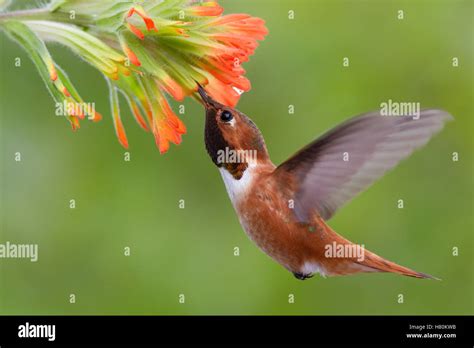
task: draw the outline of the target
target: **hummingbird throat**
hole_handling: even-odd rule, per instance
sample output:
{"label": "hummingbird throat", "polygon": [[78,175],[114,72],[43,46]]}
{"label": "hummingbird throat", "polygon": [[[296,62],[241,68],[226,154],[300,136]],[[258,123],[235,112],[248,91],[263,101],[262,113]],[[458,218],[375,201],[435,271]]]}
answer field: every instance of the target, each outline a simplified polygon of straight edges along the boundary
{"label": "hummingbird throat", "polygon": [[212,160],[217,167],[222,168],[232,175],[233,179],[240,180],[249,166],[252,166],[257,163],[257,149],[236,149],[228,144],[223,138],[221,143],[215,138],[206,142],[207,150]]}
{"label": "hummingbird throat", "polygon": [[206,149],[209,155],[216,166],[224,169],[231,174],[234,179],[239,180],[241,179],[246,169],[251,165],[257,162],[257,149],[237,149],[229,144],[229,143],[223,136],[221,132],[217,130],[215,124],[207,124],[205,137]]}
{"label": "hummingbird throat", "polygon": [[241,179],[245,171],[249,165],[257,164],[257,150],[254,149],[250,150],[238,149],[233,149],[227,146],[223,149],[219,149],[217,152],[216,165],[226,170],[237,180]]}

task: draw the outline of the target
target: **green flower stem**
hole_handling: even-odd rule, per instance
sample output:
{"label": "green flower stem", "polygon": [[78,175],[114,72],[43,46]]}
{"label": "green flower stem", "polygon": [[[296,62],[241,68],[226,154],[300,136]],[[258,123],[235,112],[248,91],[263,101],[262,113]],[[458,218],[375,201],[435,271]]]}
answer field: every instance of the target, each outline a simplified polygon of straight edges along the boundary
{"label": "green flower stem", "polygon": [[35,9],[23,10],[8,12],[4,12],[0,13],[0,23],[4,22],[4,21],[13,19],[17,20],[28,19],[43,19],[50,13],[49,9],[47,7],[43,8],[39,8]]}
{"label": "green flower stem", "polygon": [[89,17],[78,15],[77,14],[73,20],[68,13],[60,12],[51,12],[51,10],[48,6],[43,8],[40,8],[8,12],[4,12],[0,13],[0,27],[5,21],[12,20],[50,20],[58,22],[68,23],[77,25],[81,26],[88,26],[94,24]]}

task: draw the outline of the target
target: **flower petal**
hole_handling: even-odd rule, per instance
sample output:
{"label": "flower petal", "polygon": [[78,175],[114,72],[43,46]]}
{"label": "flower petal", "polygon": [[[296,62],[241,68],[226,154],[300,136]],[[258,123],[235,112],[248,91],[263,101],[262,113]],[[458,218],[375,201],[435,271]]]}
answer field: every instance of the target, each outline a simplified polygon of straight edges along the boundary
{"label": "flower petal", "polygon": [[112,116],[116,134],[119,141],[124,148],[128,149],[128,141],[123,124],[120,117],[120,112],[118,96],[117,89],[112,83],[109,79],[107,79],[110,95],[110,100]]}
{"label": "flower petal", "polygon": [[154,21],[149,17],[143,7],[139,5],[137,5],[133,7],[128,11],[127,16],[128,18],[132,16],[135,12],[136,13],[143,19],[148,31],[153,30],[157,31]]}
{"label": "flower petal", "polygon": [[126,24],[130,31],[138,37],[139,39],[144,40],[144,36],[145,37],[142,31],[130,23],[126,22],[128,23]]}

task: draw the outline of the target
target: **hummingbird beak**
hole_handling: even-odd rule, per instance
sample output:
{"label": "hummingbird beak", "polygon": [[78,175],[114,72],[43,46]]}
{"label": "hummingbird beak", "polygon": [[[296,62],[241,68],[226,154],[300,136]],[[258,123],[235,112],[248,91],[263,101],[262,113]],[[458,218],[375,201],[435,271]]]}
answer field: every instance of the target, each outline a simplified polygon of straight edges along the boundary
{"label": "hummingbird beak", "polygon": [[206,109],[212,108],[217,109],[219,106],[217,102],[215,101],[209,96],[208,95],[202,86],[198,83],[198,92]]}

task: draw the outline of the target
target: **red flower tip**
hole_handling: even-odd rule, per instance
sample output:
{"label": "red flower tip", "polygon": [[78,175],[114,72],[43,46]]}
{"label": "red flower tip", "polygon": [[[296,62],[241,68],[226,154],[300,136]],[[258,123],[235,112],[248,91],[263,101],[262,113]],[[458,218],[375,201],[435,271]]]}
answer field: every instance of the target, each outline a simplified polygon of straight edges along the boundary
{"label": "red flower tip", "polygon": [[141,127],[143,129],[146,131],[149,131],[148,126],[141,113],[138,106],[135,102],[131,101],[131,106],[132,112],[137,122]]}
{"label": "red flower tip", "polygon": [[152,30],[157,31],[157,29],[153,20],[148,16],[142,6],[135,6],[130,9],[127,14],[127,18],[131,17],[134,13],[137,13],[143,20],[145,24],[148,31]]}
{"label": "red flower tip", "polygon": [[133,65],[137,66],[141,66],[141,63],[133,51],[124,43],[123,42],[122,47],[124,52],[127,56],[129,60]]}
{"label": "red flower tip", "polygon": [[[185,134],[186,132],[186,128],[184,124],[176,115],[171,108],[166,98],[163,97],[159,99],[159,102],[163,110],[167,120],[168,120],[169,125],[171,125],[173,133],[172,136],[177,141],[181,142],[181,134]],[[176,144],[175,140],[173,142]]]}
{"label": "red flower tip", "polygon": [[163,154],[167,152],[169,148],[169,142],[161,132],[158,125],[156,120],[153,121],[152,131],[155,139],[155,143],[160,152],[160,154]]}
{"label": "red flower tip", "polygon": [[175,115],[174,114],[173,120],[175,123],[176,124],[175,127],[176,132],[180,134],[185,134],[187,131],[185,124],[183,123],[181,119],[180,119]]}
{"label": "red flower tip", "polygon": [[151,18],[147,17],[143,18],[144,21],[148,31],[152,30],[157,31],[158,31],[153,20]]}
{"label": "red flower tip", "polygon": [[81,120],[85,118],[85,116],[80,106],[79,105],[72,102],[71,101],[68,105],[69,113],[71,116],[75,116],[72,118],[77,118],[81,119]]}
{"label": "red flower tip", "polygon": [[181,135],[186,132],[184,125],[178,117],[174,114],[165,98],[160,98],[159,102],[164,113],[166,117],[153,120],[152,130],[155,140],[156,145],[161,153],[162,154],[168,151],[169,147],[169,141],[177,145],[181,143],[182,139]]}
{"label": "red flower tip", "polygon": [[128,149],[129,145],[128,144],[128,140],[125,131],[124,127],[120,118],[118,115],[114,115],[113,120],[114,120],[114,124],[117,137],[120,143],[124,148]]}
{"label": "red flower tip", "polygon": [[75,131],[80,128],[80,126],[79,119],[76,117],[72,117],[70,118],[72,130]]}
{"label": "red flower tip", "polygon": [[53,82],[57,80],[58,76],[54,65],[55,64],[51,63],[49,69],[50,78]]}
{"label": "red flower tip", "polygon": [[63,87],[62,91],[63,93],[66,97],[70,97],[71,96],[69,92],[66,87]]}
{"label": "red flower tip", "polygon": [[211,97],[217,101],[223,104],[231,107],[235,107],[239,100],[240,95],[237,91],[232,84],[228,84],[223,82],[211,75],[209,78],[209,83],[206,87],[206,90]]}
{"label": "red flower tip", "polygon": [[99,113],[94,111],[93,116],[92,114],[92,119],[90,119],[94,122],[100,122],[98,121],[102,120],[102,115]]}
{"label": "red flower tip", "polygon": [[133,25],[127,22],[127,25],[130,31],[139,38],[139,39],[144,40],[144,35],[142,31]]}
{"label": "red flower tip", "polygon": [[160,154],[162,154],[166,153],[169,149],[169,143],[168,141],[163,139],[163,138],[158,136],[159,138],[157,144]]}

